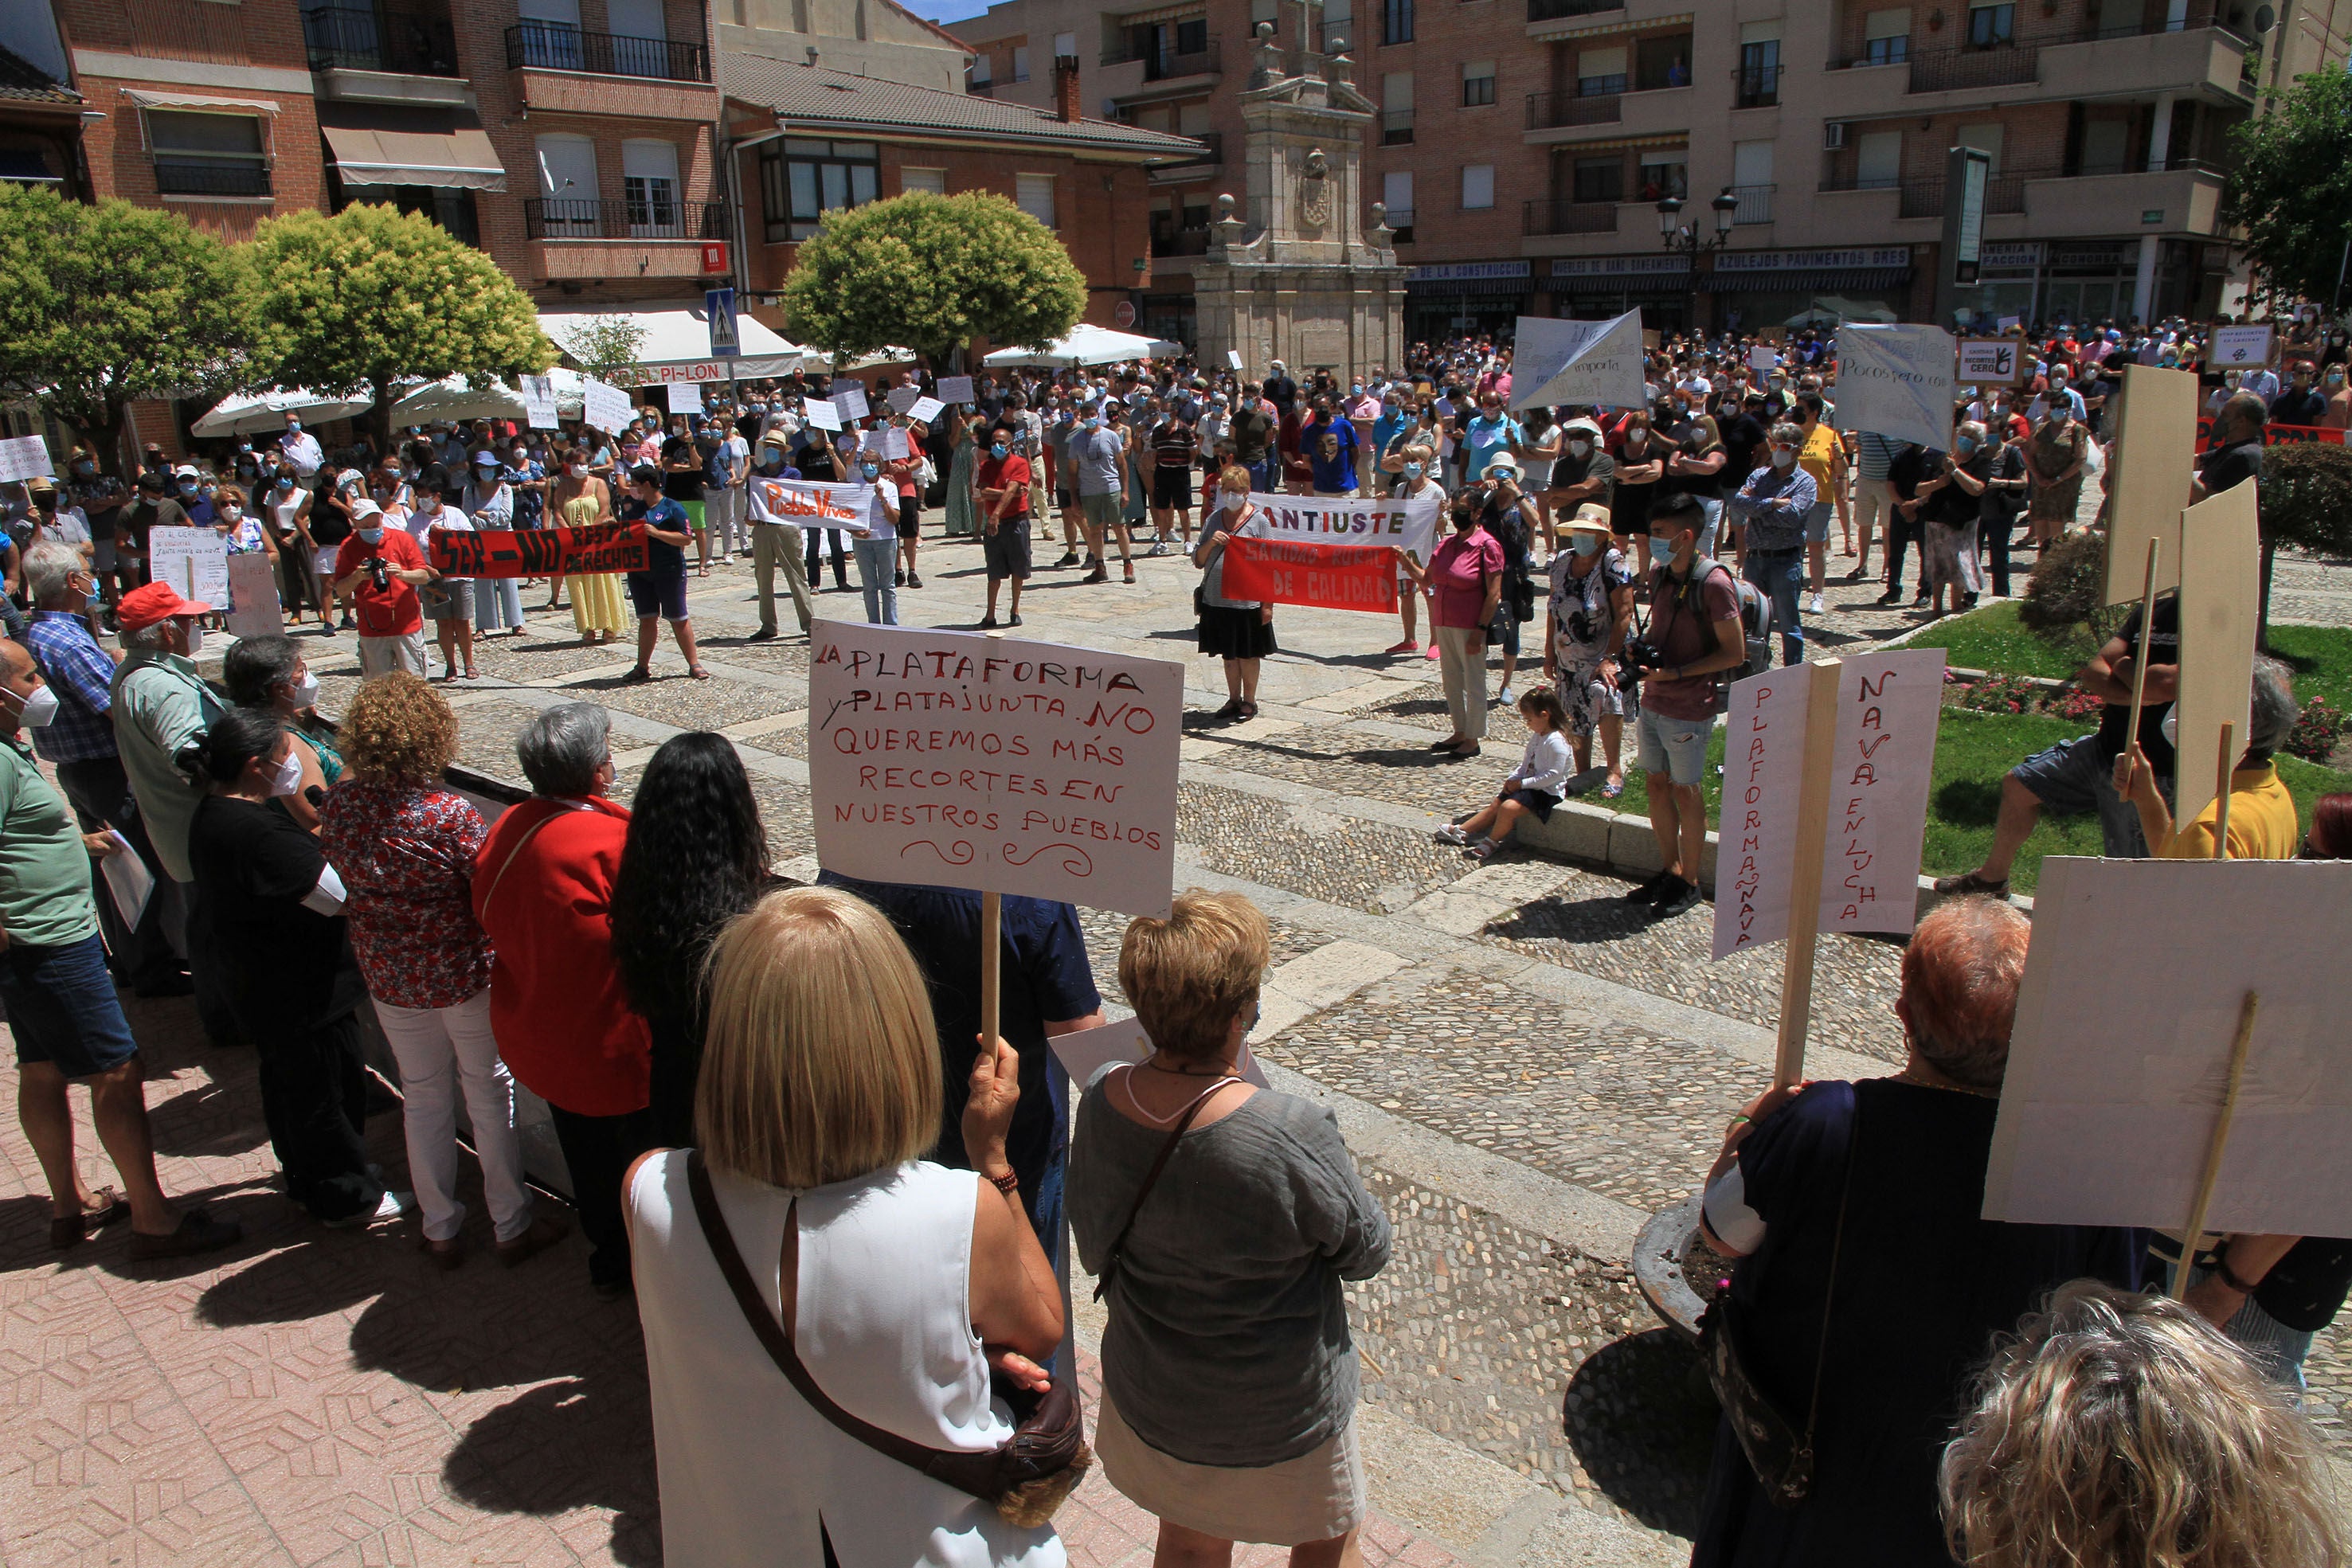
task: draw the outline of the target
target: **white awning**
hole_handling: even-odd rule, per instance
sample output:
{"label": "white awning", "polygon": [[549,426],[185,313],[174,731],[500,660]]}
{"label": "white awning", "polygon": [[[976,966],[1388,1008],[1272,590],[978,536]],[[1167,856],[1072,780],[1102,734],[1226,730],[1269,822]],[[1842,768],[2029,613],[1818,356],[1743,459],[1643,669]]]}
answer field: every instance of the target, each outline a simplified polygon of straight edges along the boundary
{"label": "white awning", "polygon": [[522,395],[493,379],[478,387],[462,375],[454,375],[439,381],[425,383],[407,391],[393,406],[390,423],[395,426],[488,418],[522,419],[527,409]]}
{"label": "white awning", "polygon": [[192,433],[201,438],[282,432],[287,413],[294,413],[315,423],[359,414],[374,407],[372,396],[339,397],[301,389],[273,388],[258,393],[240,394],[224,400],[193,423]]}
{"label": "white awning", "polygon": [[1082,321],[1067,336],[1042,350],[1015,348],[1001,350],[985,356],[983,365],[992,368],[1021,366],[1053,367],[1080,367],[1178,355],[1184,351],[1181,344],[1114,330]]}
{"label": "white awning", "polygon": [[335,166],[344,185],[408,185],[493,191],[505,191],[506,173],[486,133],[478,128],[433,132],[360,128],[322,124],[320,129],[333,153]]}
{"label": "white awning", "polygon": [[126,89],[123,95],[140,107],[171,110],[237,110],[275,116],[282,107],[275,101],[205,94],[184,94],[141,89]]}
{"label": "white awning", "polygon": [[702,304],[698,301],[583,312],[541,313],[539,325],[558,348],[570,356],[572,337],[584,325],[618,317],[634,321],[644,333],[638,364],[613,379],[619,385],[633,386],[727,381],[730,372],[742,379],[786,375],[800,366],[803,351],[744,312],[735,317],[741,351],[733,361],[710,355],[709,329]]}

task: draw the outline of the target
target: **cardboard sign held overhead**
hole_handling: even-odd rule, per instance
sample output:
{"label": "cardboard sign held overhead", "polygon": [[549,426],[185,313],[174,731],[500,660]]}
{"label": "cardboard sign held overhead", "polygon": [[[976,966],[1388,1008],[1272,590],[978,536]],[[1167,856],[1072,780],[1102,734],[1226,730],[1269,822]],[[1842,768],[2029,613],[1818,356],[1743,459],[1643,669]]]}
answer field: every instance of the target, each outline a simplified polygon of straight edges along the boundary
{"label": "cardboard sign held overhead", "polygon": [[2216,327],[2212,336],[2210,363],[2216,368],[2264,368],[2271,361],[2273,349],[2273,329],[2266,324]]}
{"label": "cardboard sign held overhead", "polygon": [[239,639],[284,633],[285,624],[274,571],[269,559],[265,553],[251,551],[229,556],[226,563],[232,606],[226,620],[229,632]]}
{"label": "cardboard sign held overhead", "polygon": [[153,580],[169,582],[183,597],[220,607],[227,602],[230,587],[226,539],[210,528],[157,528],[150,532],[150,572]]}
{"label": "cardboard sign held overhead", "polygon": [[1962,339],[1958,345],[1958,382],[1976,385],[2014,385],[2020,381],[2022,367],[2019,343],[2006,338],[1980,339]]}
{"label": "cardboard sign held overhead", "polygon": [[1951,449],[1957,346],[1951,335],[1934,326],[1844,322],[1837,338],[1836,427],[1916,443],[1936,451]]}
{"label": "cardboard sign held overhead", "polygon": [[2232,724],[2242,750],[2250,718],[2252,669],[2259,612],[2260,555],[2256,488],[2250,481],[2188,507],[2181,523],[2179,680],[2175,715],[2178,760],[2174,815],[2177,823],[2191,821],[2215,797],[2217,746],[2222,725]]}
{"label": "cardboard sign held overhead", "polygon": [[809,398],[803,401],[805,421],[810,427],[836,432],[844,427],[838,406],[831,401]]}
{"label": "cardboard sign held overhead", "polygon": [[2109,517],[2105,601],[2110,604],[2136,600],[2143,591],[2147,539],[2161,539],[2155,589],[2160,592],[2180,582],[2180,513],[2189,503],[2198,423],[2198,382],[2194,375],[2175,369],[2126,365],[2123,373],[2123,402],[2108,472]]}
{"label": "cardboard sign held overhead", "polygon": [[1171,904],[1183,668],[1172,663],[971,633],[819,621],[812,631],[808,753],[817,852],[824,866],[863,880],[973,888],[1164,917]]}
{"label": "cardboard sign held overhead", "polygon": [[556,430],[560,428],[557,397],[552,377],[526,375],[520,378],[520,387],[525,402],[529,427],[534,429]]}
{"label": "cardboard sign held overhead", "polygon": [[946,376],[937,379],[938,397],[944,402],[970,402],[973,401],[973,383],[971,376]]}
{"label": "cardboard sign held overhead", "polygon": [[2034,922],[1985,1183],[1984,1219],[2030,1223],[2184,1228],[2229,1081],[2229,1060],[2248,993],[2259,998],[2229,1139],[2205,1220],[2207,1230],[2346,1237],[2352,1228],[2352,1036],[2341,1025],[2352,1005],[2352,968],[2336,956],[2341,932],[2352,926],[2352,876],[2336,862],[2103,860],[2053,856],[2042,861]]}
{"label": "cardboard sign held overhead", "polygon": [[699,413],[705,411],[701,389],[698,383],[686,382],[670,382],[667,388],[668,412],[675,413]]}
{"label": "cardboard sign held overhead", "polygon": [[56,471],[43,438],[37,435],[0,439],[0,483],[15,483],[36,477],[50,477]]}
{"label": "cardboard sign held overhead", "polygon": [[1519,317],[1516,325],[1512,409],[1536,405],[1586,404],[1614,408],[1643,406],[1647,397],[1640,312],[1637,308],[1608,320],[1595,321]]}
{"label": "cardboard sign held overhead", "polygon": [[584,378],[583,385],[584,423],[610,434],[617,434],[626,429],[635,413],[625,390],[592,378]]}

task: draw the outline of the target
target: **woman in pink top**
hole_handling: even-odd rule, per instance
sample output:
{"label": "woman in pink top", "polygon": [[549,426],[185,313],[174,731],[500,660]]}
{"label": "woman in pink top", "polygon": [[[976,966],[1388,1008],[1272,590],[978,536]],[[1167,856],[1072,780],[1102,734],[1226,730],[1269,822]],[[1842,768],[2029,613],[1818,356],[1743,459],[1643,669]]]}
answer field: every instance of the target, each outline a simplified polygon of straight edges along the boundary
{"label": "woman in pink top", "polygon": [[1425,570],[1403,550],[1393,551],[1405,572],[1433,594],[1433,626],[1439,651],[1443,682],[1454,734],[1432,747],[1464,758],[1478,756],[1486,727],[1486,629],[1495,621],[1507,561],[1501,545],[1481,527],[1479,507],[1466,496],[1452,501],[1450,516],[1455,533],[1437,545]]}

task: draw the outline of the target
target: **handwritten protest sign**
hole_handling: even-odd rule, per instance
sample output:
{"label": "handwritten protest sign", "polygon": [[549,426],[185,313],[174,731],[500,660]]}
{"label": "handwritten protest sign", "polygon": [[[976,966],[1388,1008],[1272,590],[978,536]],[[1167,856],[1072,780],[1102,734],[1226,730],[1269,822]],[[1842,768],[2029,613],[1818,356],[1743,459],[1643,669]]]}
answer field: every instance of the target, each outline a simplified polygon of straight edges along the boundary
{"label": "handwritten protest sign", "polygon": [[447,578],[492,579],[644,571],[649,569],[644,524],[614,522],[577,527],[564,526],[520,531],[433,529],[428,537],[428,564]]}
{"label": "handwritten protest sign", "polygon": [[154,580],[168,582],[184,598],[221,607],[228,602],[230,588],[226,538],[209,528],[158,528],[150,531],[150,574]]}
{"label": "handwritten protest sign", "polygon": [[1385,548],[1242,537],[1229,538],[1223,554],[1223,597],[1234,601],[1286,603],[1342,610],[1392,612],[1396,610],[1396,564]]}
{"label": "handwritten protest sign", "polygon": [[627,427],[634,414],[628,396],[623,390],[592,378],[585,378],[583,384],[583,423],[610,434],[617,434]]}
{"label": "handwritten protest sign", "polygon": [[1749,370],[1762,373],[1769,373],[1779,367],[1779,351],[1769,344],[1751,345],[1748,356]]}
{"label": "handwritten protest sign", "polygon": [[[1908,932],[1913,925],[1927,800],[1941,703],[1943,650],[1930,648],[1864,655],[1842,660],[1833,749],[1826,759],[1830,785],[1819,902],[1819,931]],[[1733,685],[1727,719],[1713,956],[1717,957],[1789,935],[1791,873],[1798,844],[1810,685],[1794,668],[1767,672]]]}
{"label": "handwritten protest sign", "polygon": [[672,413],[700,413],[704,408],[700,384],[690,382],[671,382],[667,387],[668,410]]}
{"label": "handwritten protest sign", "polygon": [[552,377],[526,375],[520,379],[529,428],[551,430],[559,428],[558,404]]}
{"label": "handwritten protest sign", "polygon": [[282,634],[285,629],[274,569],[268,557],[261,551],[247,551],[229,556],[226,563],[231,608],[227,617],[227,630],[238,638]]}
{"label": "handwritten protest sign", "polygon": [[918,422],[928,424],[936,419],[947,405],[942,401],[935,397],[924,396],[917,399],[909,407],[908,411],[911,418]]}
{"label": "handwritten protest sign", "polygon": [[844,421],[853,421],[868,417],[869,409],[865,392],[856,384],[848,384],[832,392],[829,399]]}
{"label": "handwritten protest sign", "polygon": [[803,400],[805,421],[810,426],[829,431],[838,431],[844,427],[839,408],[831,401],[810,398]]}
{"label": "handwritten protest sign", "polygon": [[770,479],[753,476],[748,486],[754,520],[796,526],[833,528],[861,534],[872,531],[877,513],[877,497],[866,485]]}
{"label": "handwritten protest sign", "polygon": [[878,448],[883,460],[904,459],[909,455],[909,446],[907,431],[902,427],[891,425],[883,427],[877,432],[868,432],[869,435],[878,436]]}
{"label": "handwritten protest sign", "polygon": [[43,437],[37,435],[0,439],[0,483],[19,482],[36,477],[52,476],[56,471]]}
{"label": "handwritten protest sign", "polygon": [[974,401],[973,382],[970,375],[940,377],[936,382],[938,398],[948,403],[968,403]]}
{"label": "handwritten protest sign", "polygon": [[808,752],[817,852],[824,866],[850,876],[886,882],[945,884],[1066,901],[1136,915],[1165,915],[1171,907],[1183,672],[1177,664],[977,634],[818,621],[812,632]]}
{"label": "handwritten protest sign", "polygon": [[1610,407],[1643,407],[1647,399],[1640,314],[1638,308],[1604,322],[1521,317],[1517,321],[1514,388],[1510,406],[1585,404]]}
{"label": "handwritten protest sign", "polygon": [[1257,511],[1244,531],[1253,537],[1333,544],[1392,546],[1425,563],[1435,543],[1439,498],[1434,492],[1412,498],[1357,500],[1254,493],[1248,498]]}
{"label": "handwritten protest sign", "polygon": [[1846,322],[1839,329],[1836,416],[1837,429],[1873,433],[1891,439],[1912,441],[1935,450],[1948,451],[1951,445],[1957,345],[1953,338],[1936,326]]}
{"label": "handwritten protest sign", "polygon": [[907,413],[922,396],[920,388],[911,385],[902,385],[892,389],[887,393],[885,401],[893,413]]}
{"label": "handwritten protest sign", "polygon": [[2178,1233],[2191,1207],[2200,1161],[2228,1086],[2227,1065],[2247,994],[2259,998],[2234,1104],[2235,1127],[2216,1176],[2206,1229],[2342,1238],[2352,1228],[2352,1036],[2341,1025],[2352,1007],[2352,969],[2335,956],[2341,932],[2352,928],[2352,880],[2336,862],[2105,860],[2052,856],[2042,861],[2034,918],[1985,1181],[1984,1218],[2028,1223],[2155,1226]]}

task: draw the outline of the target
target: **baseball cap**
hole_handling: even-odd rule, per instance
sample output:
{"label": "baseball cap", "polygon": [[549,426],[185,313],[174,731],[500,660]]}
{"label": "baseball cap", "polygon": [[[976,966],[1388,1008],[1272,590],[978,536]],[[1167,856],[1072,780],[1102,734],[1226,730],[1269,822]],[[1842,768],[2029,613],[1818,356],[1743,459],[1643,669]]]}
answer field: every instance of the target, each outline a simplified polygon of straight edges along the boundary
{"label": "baseball cap", "polygon": [[182,463],[173,470],[173,476],[177,477],[197,478],[201,477],[199,471],[192,463]]}
{"label": "baseball cap", "polygon": [[160,471],[152,470],[140,476],[137,482],[138,487],[142,489],[161,492],[168,487],[168,482],[165,476]]}
{"label": "baseball cap", "polygon": [[118,625],[124,631],[141,631],[170,619],[211,613],[215,607],[206,602],[185,600],[169,583],[157,580],[124,595],[117,607]]}
{"label": "baseball cap", "polygon": [[381,506],[372,500],[362,498],[351,502],[348,508],[352,523],[357,524],[366,517],[383,516]]}
{"label": "baseball cap", "polygon": [[473,461],[477,467],[494,468],[502,466],[502,461],[495,453],[486,450],[475,455]]}
{"label": "baseball cap", "polygon": [[1601,440],[1603,434],[1597,423],[1590,418],[1580,417],[1570,420],[1563,428],[1566,434],[1582,432],[1596,441]]}

